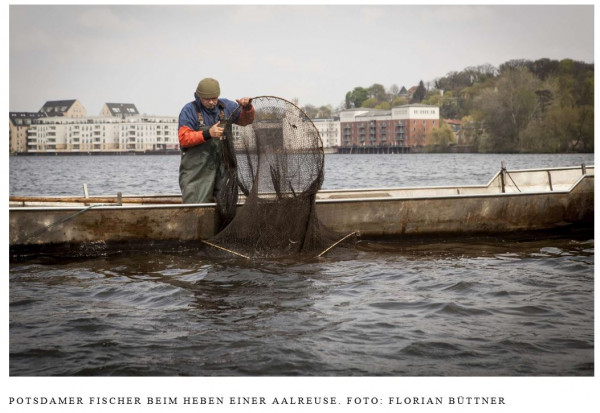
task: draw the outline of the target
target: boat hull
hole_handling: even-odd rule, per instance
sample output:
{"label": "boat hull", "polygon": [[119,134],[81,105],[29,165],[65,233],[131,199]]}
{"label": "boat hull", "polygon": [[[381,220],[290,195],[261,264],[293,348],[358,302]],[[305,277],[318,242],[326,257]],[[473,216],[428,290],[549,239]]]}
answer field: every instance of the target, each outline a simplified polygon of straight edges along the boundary
{"label": "boat hull", "polygon": [[[573,168],[551,171],[512,171],[513,187],[501,185],[502,175],[498,174],[485,186],[327,191],[320,193],[316,203],[317,216],[326,227],[342,236],[353,232],[367,238],[443,235],[505,234],[517,231],[533,231],[558,229],[573,225],[593,226],[594,212],[594,181],[593,168],[583,172]],[[174,203],[153,205],[141,201],[136,204],[127,204],[125,199],[123,205],[99,204],[68,206],[53,203],[42,206],[14,206],[9,209],[9,233],[11,250],[25,250],[29,247],[68,244],[118,243],[139,244],[172,241],[181,242],[205,240],[213,236],[218,226],[214,204],[185,205]],[[546,175],[550,178],[546,183],[540,181]]]}
{"label": "boat hull", "polygon": [[561,228],[574,224],[593,223],[594,207],[593,177],[584,180],[570,192],[509,194],[409,199],[401,199],[355,200],[351,202],[320,203],[317,210],[320,218],[330,229],[341,233],[355,231],[365,236],[374,237],[387,236],[450,234],[499,234],[517,231],[531,231]]}

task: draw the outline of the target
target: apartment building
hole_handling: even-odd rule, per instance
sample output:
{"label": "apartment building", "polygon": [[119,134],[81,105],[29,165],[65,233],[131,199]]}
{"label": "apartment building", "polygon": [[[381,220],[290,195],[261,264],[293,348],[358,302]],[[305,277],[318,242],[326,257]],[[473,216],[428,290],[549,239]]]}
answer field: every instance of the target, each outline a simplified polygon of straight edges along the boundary
{"label": "apartment building", "polygon": [[324,148],[334,148],[339,147],[341,143],[340,124],[339,119],[312,119],[313,123],[317,129],[321,137],[322,142]]}
{"label": "apartment building", "polygon": [[26,152],[27,150],[27,132],[32,122],[46,115],[39,112],[9,112],[9,150],[11,154]]}
{"label": "apartment building", "polygon": [[109,116],[87,117],[82,118],[48,117],[38,119],[29,128],[27,135],[27,151],[32,153],[49,152],[122,152],[130,151],[141,152],[160,150],[178,150],[177,123],[177,118],[164,116],[141,116],[137,115],[124,118]]}
{"label": "apartment building", "polygon": [[439,107],[417,104],[411,104],[392,108],[391,110],[383,110],[360,108],[344,110],[340,114],[341,148],[395,148],[404,152],[419,151],[426,143],[426,136],[433,129],[439,127]]}
{"label": "apartment building", "polygon": [[147,116],[130,116],[123,119],[119,124],[117,141],[119,150],[130,151],[179,150],[178,129],[178,121],[177,117],[162,116]]}

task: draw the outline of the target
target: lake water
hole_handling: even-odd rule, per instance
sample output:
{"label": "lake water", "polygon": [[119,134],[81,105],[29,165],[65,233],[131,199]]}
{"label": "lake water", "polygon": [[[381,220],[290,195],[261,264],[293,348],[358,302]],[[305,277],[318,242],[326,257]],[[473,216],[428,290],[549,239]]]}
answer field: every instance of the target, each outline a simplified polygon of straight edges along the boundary
{"label": "lake water", "polygon": [[[320,260],[251,262],[211,257],[204,251],[120,251],[104,256],[73,259],[38,257],[10,263],[9,372],[11,376],[482,376],[594,376],[594,242],[592,228],[574,232],[530,237],[431,239],[408,243],[401,240],[381,242],[365,241]],[[504,161],[509,169],[594,164],[594,155],[520,155],[426,154],[418,155],[327,155],[324,189],[488,183]],[[81,195],[83,182],[92,194],[178,194],[178,155],[158,156],[10,157],[10,195]]]}
{"label": "lake water", "polygon": [[[541,167],[593,165],[594,154],[519,155],[513,154],[440,154],[340,155],[333,154],[325,156],[325,180],[322,189],[398,187],[486,184],[500,169],[503,160],[508,169],[524,169]],[[126,195],[153,194],[180,194],[178,182],[179,155],[147,155],[143,156],[44,156],[10,157],[10,195],[83,195],[83,183],[87,184],[90,195],[115,195],[118,191]]]}

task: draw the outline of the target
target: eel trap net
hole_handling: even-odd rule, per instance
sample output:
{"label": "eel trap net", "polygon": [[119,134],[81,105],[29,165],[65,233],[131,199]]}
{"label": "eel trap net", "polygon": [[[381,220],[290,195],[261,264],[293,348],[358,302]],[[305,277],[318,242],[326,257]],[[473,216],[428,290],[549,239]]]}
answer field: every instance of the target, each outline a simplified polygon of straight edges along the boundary
{"label": "eel trap net", "polygon": [[[251,100],[255,110],[254,123],[243,127],[227,124],[223,144],[223,159],[227,169],[225,181],[217,197],[217,208],[223,228],[211,241],[212,245],[248,257],[278,257],[319,252],[331,245],[336,236],[325,229],[316,216],[315,207],[316,195],[324,180],[324,154],[322,142],[317,129],[308,116],[294,104],[283,99],[270,96],[261,96]],[[239,195],[244,198],[242,206],[236,207]]]}

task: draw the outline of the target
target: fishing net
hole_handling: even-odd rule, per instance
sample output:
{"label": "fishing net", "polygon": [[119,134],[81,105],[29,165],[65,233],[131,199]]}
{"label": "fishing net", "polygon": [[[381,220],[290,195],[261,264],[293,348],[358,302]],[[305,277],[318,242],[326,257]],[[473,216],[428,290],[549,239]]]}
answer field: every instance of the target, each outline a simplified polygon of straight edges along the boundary
{"label": "fishing net", "polygon": [[[256,113],[252,124],[242,127],[227,122],[223,144],[223,156],[227,171],[224,183],[217,197],[217,209],[221,223],[221,230],[210,242],[215,245],[248,257],[272,257],[315,253],[327,248],[339,237],[326,229],[318,220],[315,209],[316,195],[324,180],[324,151],[318,131],[308,116],[294,104],[278,97],[263,96],[251,100]],[[239,197],[244,198],[243,206],[235,208]]]}

